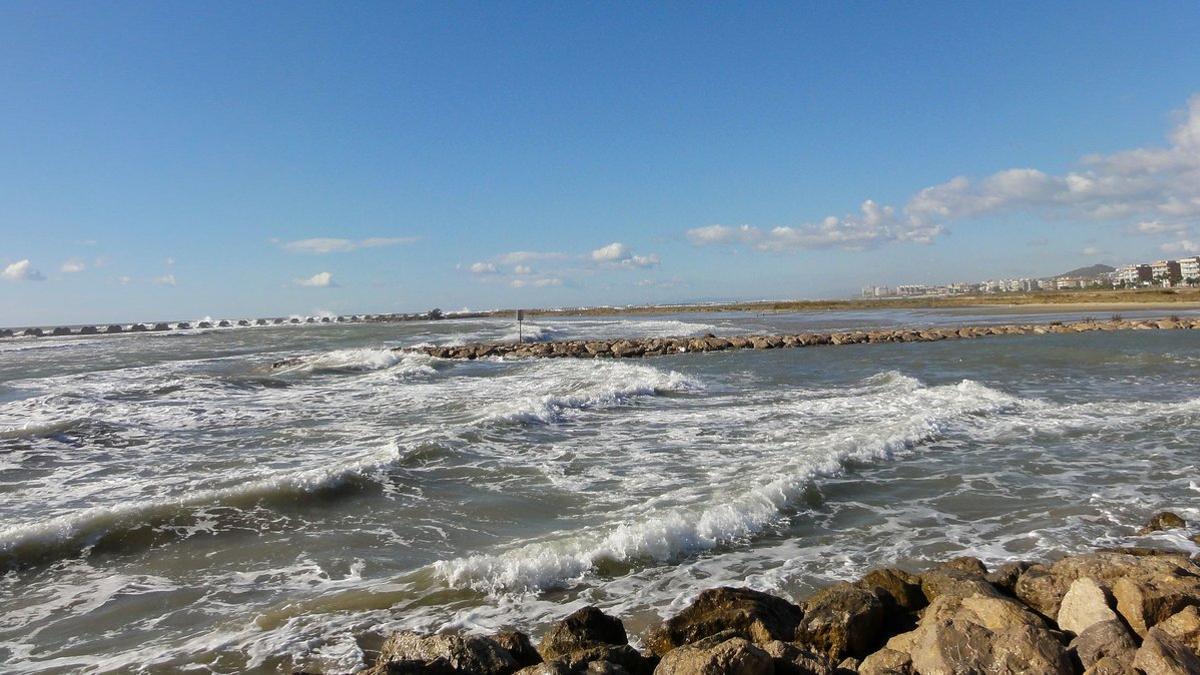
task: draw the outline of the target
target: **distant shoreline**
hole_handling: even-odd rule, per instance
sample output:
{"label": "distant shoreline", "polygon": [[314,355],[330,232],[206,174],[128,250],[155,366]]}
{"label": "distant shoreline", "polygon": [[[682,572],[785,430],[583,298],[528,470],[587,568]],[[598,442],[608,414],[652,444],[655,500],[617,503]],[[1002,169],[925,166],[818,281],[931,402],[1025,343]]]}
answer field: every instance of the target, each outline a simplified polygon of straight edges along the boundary
{"label": "distant shoreline", "polygon": [[[774,300],[658,305],[638,305],[623,307],[606,307],[547,309],[526,309],[527,316],[586,316],[737,312],[764,313],[879,309],[954,309],[1018,307],[1032,309],[1093,309],[1099,311],[1166,308],[1200,309],[1200,289],[1164,289],[1014,293],[943,297],[885,298],[861,298],[838,300]],[[514,310],[497,310],[480,313],[489,316],[510,316]]]}

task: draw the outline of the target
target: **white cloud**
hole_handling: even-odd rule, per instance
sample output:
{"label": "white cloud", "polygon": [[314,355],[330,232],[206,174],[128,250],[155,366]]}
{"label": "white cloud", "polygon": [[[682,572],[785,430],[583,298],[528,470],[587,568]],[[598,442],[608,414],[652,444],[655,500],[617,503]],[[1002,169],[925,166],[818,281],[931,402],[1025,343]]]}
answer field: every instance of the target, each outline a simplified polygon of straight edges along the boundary
{"label": "white cloud", "polygon": [[889,242],[908,241],[919,243],[929,243],[944,231],[942,226],[915,222],[897,217],[892,207],[881,206],[868,199],[860,208],[860,213],[841,217],[830,216],[819,222],[794,226],[779,226],[766,230],[747,225],[736,226],[712,225],[689,230],[686,235],[696,245],[724,244],[729,245],[741,244],[763,251],[786,251],[837,247],[852,250],[858,250]]}
{"label": "white cloud", "polygon": [[340,252],[349,252],[361,249],[383,247],[407,244],[417,241],[417,237],[376,237],[359,240],[320,237],[286,242],[281,245],[284,250],[294,253],[317,254],[324,254]]}
{"label": "white cloud", "polygon": [[480,275],[489,274],[494,274],[497,272],[497,268],[494,263],[486,262],[474,262],[468,269],[474,274]]}
{"label": "white cloud", "polygon": [[524,278],[512,279],[508,284],[514,288],[522,288],[531,287],[535,288],[556,287],[563,285],[562,279],[555,277],[545,277],[534,279],[522,279]]}
{"label": "white cloud", "polygon": [[1149,220],[1147,221],[1142,221],[1133,226],[1133,231],[1139,234],[1155,235],[1158,234],[1179,234],[1187,230],[1187,225],[1183,223],[1167,223],[1157,220]]}
{"label": "white cloud", "polygon": [[176,260],[172,257],[168,257],[164,260],[164,264],[169,267],[174,266],[176,262]]}
{"label": "white cloud", "polygon": [[745,245],[759,250],[776,251],[835,247],[856,250],[891,242],[928,243],[945,232],[945,226],[951,222],[1007,212],[1026,212],[1045,218],[1122,221],[1136,234],[1182,234],[1188,232],[1187,224],[1200,217],[1200,94],[1191,96],[1165,147],[1138,148],[1109,155],[1083,156],[1077,169],[1056,175],[1030,167],[1006,169],[977,180],[961,176],[917,191],[899,211],[867,200],[858,214],[791,227],[785,226],[765,230],[748,225],[734,227],[717,224],[690,229],[686,235],[695,245]]}
{"label": "white cloud", "polygon": [[531,267],[526,265],[516,265],[513,270],[513,273],[517,275],[530,275],[533,271]]}
{"label": "white cloud", "polygon": [[538,261],[555,260],[562,260],[568,258],[566,254],[559,252],[517,251],[500,254],[494,258],[495,262],[504,265],[511,265],[520,264]]}
{"label": "white cloud", "polygon": [[624,244],[620,242],[614,242],[594,250],[590,254],[590,259],[595,263],[615,265],[627,268],[643,268],[655,266],[661,262],[659,256],[653,254],[644,256],[635,254]]}
{"label": "white cloud", "polygon": [[627,247],[623,244],[619,242],[614,242],[594,250],[590,254],[592,260],[598,262],[611,262],[621,260],[627,258],[630,254]]}
{"label": "white cloud", "polygon": [[116,279],[120,285],[127,285],[132,282],[132,278],[128,276],[118,276]]}
{"label": "white cloud", "polygon": [[86,269],[86,265],[83,261],[76,258],[65,261],[60,268],[60,272],[67,274],[73,274],[82,272]]}
{"label": "white cloud", "polygon": [[1160,250],[1165,253],[1172,254],[1184,253],[1191,254],[1200,253],[1200,244],[1187,239],[1183,239],[1174,242],[1170,242],[1160,245]]}
{"label": "white cloud", "polygon": [[319,288],[332,287],[335,285],[330,272],[321,272],[305,279],[297,279],[293,282],[298,286]]}
{"label": "white cloud", "polygon": [[1081,250],[1082,255],[1089,256],[1095,256],[1103,254],[1104,252],[1103,250],[1095,246],[1087,246]]}
{"label": "white cloud", "polygon": [[1190,98],[1181,123],[1168,135],[1169,145],[1164,148],[1139,148],[1110,155],[1092,155],[1082,158],[1080,169],[1056,176],[1033,169],[1013,169],[999,172],[975,183],[962,177],[919,191],[907,205],[905,211],[915,222],[947,221],[1009,210],[1028,210],[1080,219],[1137,220],[1134,230],[1149,234],[1180,230],[1178,219],[1200,216],[1200,93]]}
{"label": "white cloud", "polygon": [[7,266],[0,274],[0,278],[11,281],[41,281],[46,278],[37,270],[32,268],[29,259],[23,259]]}
{"label": "white cloud", "polygon": [[152,283],[156,285],[176,287],[176,277],[172,274],[166,274],[152,280]]}

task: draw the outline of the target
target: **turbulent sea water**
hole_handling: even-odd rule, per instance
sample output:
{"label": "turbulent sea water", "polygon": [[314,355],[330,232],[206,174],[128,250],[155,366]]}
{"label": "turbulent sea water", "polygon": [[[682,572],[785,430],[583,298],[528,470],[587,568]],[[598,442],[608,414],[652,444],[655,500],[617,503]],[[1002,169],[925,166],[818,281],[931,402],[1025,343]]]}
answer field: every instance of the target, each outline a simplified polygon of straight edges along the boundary
{"label": "turbulent sea water", "polygon": [[[703,588],[734,583],[795,597],[882,564],[912,566],[966,552],[993,563],[1140,541],[1133,533],[1151,512],[1169,507],[1194,520],[1200,484],[1200,332],[1130,331],[681,355],[641,360],[492,360],[453,362],[389,351],[391,346],[515,338],[506,321],[449,321],[377,325],[309,325],[0,341],[0,670],[7,672],[346,672],[362,666],[365,652],[396,628],[533,631],[587,603],[620,615],[633,633],[682,607]],[[876,311],[798,315],[684,315],[668,318],[547,320],[526,328],[534,339],[722,334],[1044,320],[1071,316]],[[1194,550],[1184,538],[1160,532],[1158,542]],[[301,356],[300,364],[273,372],[271,362]]]}

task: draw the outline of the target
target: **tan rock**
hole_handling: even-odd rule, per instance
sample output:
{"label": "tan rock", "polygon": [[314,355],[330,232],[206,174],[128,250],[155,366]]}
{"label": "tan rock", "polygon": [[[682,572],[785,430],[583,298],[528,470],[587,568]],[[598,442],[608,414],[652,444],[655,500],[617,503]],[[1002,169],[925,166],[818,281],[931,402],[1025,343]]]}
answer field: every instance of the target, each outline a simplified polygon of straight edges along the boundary
{"label": "tan rock", "polygon": [[393,635],[384,643],[375,666],[369,672],[373,675],[382,675],[398,669],[408,672],[419,672],[423,671],[477,675],[507,675],[518,670],[518,664],[509,653],[492,640],[486,638],[451,634],[433,635],[424,635],[409,631],[403,631]]}
{"label": "tan rock", "polygon": [[813,646],[835,660],[848,656],[864,656],[878,648],[886,637],[882,632],[885,620],[885,611],[883,603],[875,593],[853,584],[843,582],[826,588],[810,597],[803,605],[803,617],[796,632],[797,640]]}
{"label": "tan rock", "polygon": [[1089,668],[1105,658],[1112,657],[1130,664],[1137,647],[1137,642],[1127,627],[1119,619],[1092,624],[1071,641],[1068,649],[1074,653],[1085,668]]}
{"label": "tan rock", "polygon": [[1165,511],[1156,514],[1139,530],[1138,535],[1145,535],[1157,531],[1187,528],[1187,523],[1183,518],[1172,512]]}
{"label": "tan rock", "polygon": [[774,675],[774,664],[770,655],[745,639],[735,637],[711,647],[702,642],[673,649],[664,656],[654,671],[654,675]]}
{"label": "tan rock", "polygon": [[1190,606],[1158,623],[1155,628],[1181,641],[1195,652],[1200,653],[1200,610],[1195,606]]}
{"label": "tan rock", "polygon": [[1143,636],[1159,622],[1191,605],[1200,604],[1200,579],[1193,577],[1183,577],[1157,574],[1151,575],[1121,577],[1113,583],[1112,592],[1116,600],[1117,610],[1135,632]]}
{"label": "tan rock", "polygon": [[692,604],[680,613],[647,633],[645,643],[652,652],[661,656],[673,649],[728,630],[735,631],[736,635],[757,643],[765,643],[775,640],[792,641],[804,612],[801,608],[779,597],[745,588],[720,587],[702,592]]}
{"label": "tan rock", "polygon": [[864,658],[857,671],[862,675],[913,675],[912,657],[906,652],[898,651],[886,647]]}
{"label": "tan rock", "polygon": [[772,641],[758,646],[771,657],[774,664],[775,675],[832,675],[835,671],[834,664],[825,656],[801,643],[777,641]]}
{"label": "tan rock", "polygon": [[577,651],[601,645],[623,645],[628,643],[626,632],[620,620],[604,613],[596,607],[588,606],[576,611],[551,627],[543,637],[537,650],[545,661],[551,661],[558,657]]}
{"label": "tan rock", "polygon": [[[1123,660],[1112,657],[1105,657],[1085,670],[1083,675],[1141,675],[1138,671],[1134,669],[1130,660]],[[1132,659],[1132,653],[1129,658]]]}
{"label": "tan rock", "polygon": [[1063,630],[1076,635],[1080,634],[1094,623],[1117,620],[1117,614],[1110,608],[1106,593],[1095,580],[1089,577],[1081,577],[1073,582],[1062,599],[1057,618],[1057,625]]}
{"label": "tan rock", "polygon": [[1137,670],[1147,675],[1197,675],[1200,671],[1200,659],[1180,641],[1152,627],[1147,633],[1141,647],[1137,651],[1132,664]]}

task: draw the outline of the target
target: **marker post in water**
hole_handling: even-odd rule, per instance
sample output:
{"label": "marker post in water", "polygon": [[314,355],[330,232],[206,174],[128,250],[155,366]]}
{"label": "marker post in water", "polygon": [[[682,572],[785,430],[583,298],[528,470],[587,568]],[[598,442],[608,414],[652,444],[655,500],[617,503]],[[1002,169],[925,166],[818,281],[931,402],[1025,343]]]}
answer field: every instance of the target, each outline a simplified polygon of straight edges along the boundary
{"label": "marker post in water", "polygon": [[519,343],[523,343],[523,330],[524,310],[520,309],[516,309],[516,319],[518,323],[518,333],[519,337],[518,339]]}

